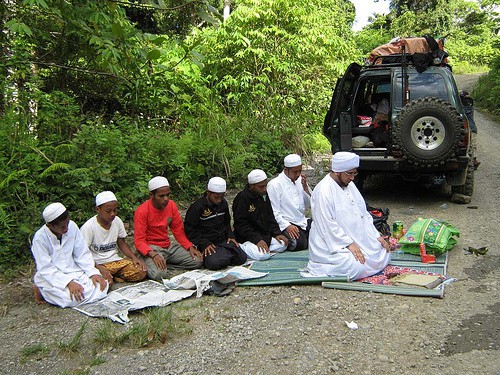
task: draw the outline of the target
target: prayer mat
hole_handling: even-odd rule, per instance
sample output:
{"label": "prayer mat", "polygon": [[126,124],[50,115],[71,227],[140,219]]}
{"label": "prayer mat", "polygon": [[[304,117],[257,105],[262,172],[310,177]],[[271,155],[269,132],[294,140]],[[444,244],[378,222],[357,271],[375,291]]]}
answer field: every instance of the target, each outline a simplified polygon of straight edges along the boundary
{"label": "prayer mat", "polygon": [[301,277],[300,272],[307,267],[308,259],[308,250],[304,250],[295,252],[287,251],[279,253],[264,261],[256,261],[250,266],[250,270],[267,273],[267,275],[261,278],[242,281],[237,283],[238,286],[258,286],[281,285],[296,285],[319,284],[324,281],[335,281],[346,282],[348,278],[342,277]]}
{"label": "prayer mat", "polygon": [[[264,261],[255,261],[250,267],[253,271],[264,272],[268,274],[261,278],[242,281],[237,283],[238,286],[299,285],[318,284],[322,283],[323,287],[341,289],[370,291],[393,294],[429,296],[443,298],[443,290],[428,289],[424,290],[420,290],[414,287],[394,286],[370,284],[366,284],[358,282],[348,282],[348,278],[342,277],[301,277],[300,272],[306,268],[308,260],[308,250],[294,252],[286,251],[275,255],[269,259]],[[436,263],[422,263],[418,255],[400,253],[391,253],[391,260],[390,265],[411,268],[437,274],[446,275],[447,258],[448,252],[436,258]]]}
{"label": "prayer mat", "polygon": [[387,275],[402,274],[411,274],[440,275],[446,276],[446,272],[448,259],[448,252],[436,257],[436,263],[423,263],[418,255],[402,253],[392,253],[389,265],[379,274],[353,282],[344,283],[334,282],[323,282],[322,286],[326,288],[337,289],[363,291],[367,291],[390,294],[414,296],[423,296],[440,298],[444,298],[444,287],[446,283],[441,284],[438,288],[432,289],[423,288],[414,286],[390,285]]}

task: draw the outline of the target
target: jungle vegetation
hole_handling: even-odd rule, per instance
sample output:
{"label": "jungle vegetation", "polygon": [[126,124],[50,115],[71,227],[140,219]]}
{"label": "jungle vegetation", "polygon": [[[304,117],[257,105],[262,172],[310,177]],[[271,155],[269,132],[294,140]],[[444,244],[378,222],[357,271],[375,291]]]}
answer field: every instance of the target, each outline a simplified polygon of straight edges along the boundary
{"label": "jungle vegetation", "polygon": [[[438,0],[410,0],[390,1],[390,14],[374,14],[369,24],[359,32],[351,31],[356,11],[349,0],[131,0],[4,0],[0,5],[0,16],[4,27],[0,37],[0,164],[0,272],[8,275],[31,260],[30,241],[33,234],[42,224],[41,211],[49,202],[60,201],[70,210],[72,220],[80,225],[94,213],[94,196],[102,190],[113,190],[119,199],[121,219],[129,222],[137,205],[147,198],[147,180],[156,175],[165,175],[171,182],[176,200],[190,200],[203,191],[209,178],[218,175],[227,179],[229,187],[241,187],[249,171],[257,166],[273,176],[280,169],[283,156],[290,152],[308,154],[329,149],[320,129],[336,81],[351,61],[361,62],[371,49],[397,36],[420,36],[427,34],[445,38],[451,62],[457,72],[489,72],[475,92],[477,103],[496,111],[500,108],[497,90],[500,85],[500,66],[498,1]],[[228,18],[223,17],[225,6],[231,10]]]}

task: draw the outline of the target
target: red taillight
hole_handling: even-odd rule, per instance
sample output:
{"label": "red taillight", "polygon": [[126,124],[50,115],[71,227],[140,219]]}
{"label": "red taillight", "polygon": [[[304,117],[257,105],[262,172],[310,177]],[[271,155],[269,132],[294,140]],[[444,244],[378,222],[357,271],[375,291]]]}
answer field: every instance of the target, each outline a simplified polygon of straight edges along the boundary
{"label": "red taillight", "polygon": [[470,143],[470,130],[468,121],[466,117],[465,118],[463,124],[464,132],[464,136],[462,141],[464,146],[464,147],[468,148],[468,147]]}

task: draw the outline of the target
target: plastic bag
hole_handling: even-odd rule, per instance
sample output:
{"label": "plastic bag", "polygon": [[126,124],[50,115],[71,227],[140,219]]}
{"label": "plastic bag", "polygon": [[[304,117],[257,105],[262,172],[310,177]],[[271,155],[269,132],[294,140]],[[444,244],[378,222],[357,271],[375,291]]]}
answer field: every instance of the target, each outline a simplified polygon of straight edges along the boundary
{"label": "plastic bag", "polygon": [[367,208],[373,219],[373,222],[376,228],[382,235],[386,236],[390,236],[391,232],[389,224],[387,223],[389,216],[389,208],[376,208],[369,206]]}
{"label": "plastic bag", "polygon": [[441,221],[430,218],[426,219],[420,218],[414,223],[413,223],[406,233],[398,242],[401,246],[401,250],[406,253],[420,254],[420,244],[425,242],[427,253],[439,255],[449,250],[454,247],[457,241],[454,237],[460,237],[460,232],[450,224],[444,221]]}

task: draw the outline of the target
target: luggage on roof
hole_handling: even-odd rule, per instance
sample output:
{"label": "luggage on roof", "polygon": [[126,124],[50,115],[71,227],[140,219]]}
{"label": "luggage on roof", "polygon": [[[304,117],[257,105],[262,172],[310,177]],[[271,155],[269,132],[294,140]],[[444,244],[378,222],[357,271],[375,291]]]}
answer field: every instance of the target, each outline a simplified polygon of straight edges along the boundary
{"label": "luggage on roof", "polygon": [[380,64],[409,62],[418,65],[440,65],[445,66],[448,62],[448,55],[444,48],[444,39],[435,39],[427,35],[423,37],[395,38],[388,43],[375,48],[371,52],[368,58],[369,64],[374,65]]}

